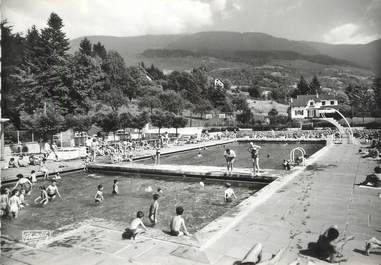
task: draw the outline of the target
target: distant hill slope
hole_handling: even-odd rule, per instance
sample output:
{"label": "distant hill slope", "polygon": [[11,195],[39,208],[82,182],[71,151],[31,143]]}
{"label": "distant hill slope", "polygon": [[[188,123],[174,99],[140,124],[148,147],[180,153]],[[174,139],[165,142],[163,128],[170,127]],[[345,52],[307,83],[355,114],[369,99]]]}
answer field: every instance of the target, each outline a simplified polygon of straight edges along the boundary
{"label": "distant hill slope", "polygon": [[[165,35],[148,35],[132,37],[90,36],[86,37],[93,43],[99,41],[109,50],[112,49],[117,51],[128,60],[136,61],[140,54],[149,49],[168,49],[185,50],[193,52],[205,52],[238,51],[289,51],[304,55],[324,55],[348,61],[354,62],[364,67],[372,68],[376,72],[380,73],[381,54],[381,39],[367,44],[351,45],[337,45],[322,43],[302,41],[294,41],[276,37],[262,33],[249,33],[227,32],[223,31],[219,32],[203,32],[191,34]],[[81,38],[71,40],[71,52],[78,50]]]}

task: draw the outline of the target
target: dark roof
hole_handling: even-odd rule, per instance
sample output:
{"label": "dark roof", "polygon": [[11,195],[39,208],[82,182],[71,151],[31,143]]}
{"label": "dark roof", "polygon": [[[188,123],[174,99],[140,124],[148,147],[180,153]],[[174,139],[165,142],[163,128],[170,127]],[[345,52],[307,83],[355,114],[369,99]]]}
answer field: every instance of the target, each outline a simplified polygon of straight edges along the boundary
{"label": "dark roof", "polygon": [[332,95],[322,94],[324,95],[297,95],[297,98],[292,100],[291,105],[291,107],[302,107],[307,106],[309,100],[314,100],[315,102],[319,102],[323,100],[333,100],[336,98]]}

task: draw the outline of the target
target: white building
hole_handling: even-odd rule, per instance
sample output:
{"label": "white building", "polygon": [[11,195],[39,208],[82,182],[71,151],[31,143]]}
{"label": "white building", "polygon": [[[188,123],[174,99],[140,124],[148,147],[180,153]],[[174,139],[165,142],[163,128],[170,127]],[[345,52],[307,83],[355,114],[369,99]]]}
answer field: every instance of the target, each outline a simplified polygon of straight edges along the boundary
{"label": "white building", "polygon": [[217,87],[224,88],[224,84],[221,80],[217,79],[215,79],[214,82],[214,86]]}
{"label": "white building", "polygon": [[315,118],[321,117],[321,114],[329,113],[333,113],[332,109],[338,106],[338,101],[331,95],[298,95],[297,98],[292,100],[290,107],[290,111],[291,119]]}

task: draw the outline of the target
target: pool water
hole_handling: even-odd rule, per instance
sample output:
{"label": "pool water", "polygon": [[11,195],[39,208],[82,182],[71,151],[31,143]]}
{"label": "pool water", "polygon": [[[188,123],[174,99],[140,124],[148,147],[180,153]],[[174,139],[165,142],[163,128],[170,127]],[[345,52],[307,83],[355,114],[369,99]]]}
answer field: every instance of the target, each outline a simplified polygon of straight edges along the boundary
{"label": "pool water", "polygon": [[[252,167],[252,161],[248,150],[249,146],[248,142],[236,142],[228,144],[209,147],[205,150],[204,149],[187,151],[179,153],[166,155],[162,155],[160,159],[161,164],[191,165],[212,166],[224,167],[226,164],[223,154],[227,147],[235,151],[237,157],[235,163],[235,167],[240,167],[245,168]],[[283,169],[282,163],[284,159],[290,159],[290,153],[293,148],[302,147],[306,152],[307,156],[310,156],[326,145],[322,142],[311,143],[279,142],[255,142],[255,144],[261,146],[259,153],[259,163],[261,168],[270,169]],[[138,161],[138,163],[151,164],[155,162],[151,159]],[[297,151],[296,156],[302,155]],[[197,155],[200,151],[201,157]]]}
{"label": "pool water", "polygon": [[[190,234],[195,232],[260,189],[264,185],[252,184],[239,185],[232,184],[238,199],[230,204],[225,204],[223,200],[225,184],[205,181],[205,187],[201,188],[199,182],[181,179],[165,180],[132,176],[124,176],[101,174],[79,173],[64,174],[57,186],[64,200],[58,198],[43,208],[33,204],[33,200],[39,196],[38,185],[48,185],[48,181],[41,181],[34,188],[31,195],[25,198],[29,205],[22,209],[18,218],[11,220],[7,218],[2,219],[1,233],[12,238],[20,239],[22,230],[37,229],[44,229],[53,230],[66,225],[92,218],[101,218],[109,220],[124,222],[128,226],[138,210],[144,211],[144,223],[149,224],[147,216],[153,193],[144,191],[150,186],[155,191],[160,187],[164,192],[159,199],[158,224],[155,228],[168,230],[170,218],[175,212],[175,206],[183,206],[185,210],[183,216]],[[93,203],[98,183],[104,186],[104,202],[97,206]],[[114,178],[118,178],[119,195],[111,195]]]}

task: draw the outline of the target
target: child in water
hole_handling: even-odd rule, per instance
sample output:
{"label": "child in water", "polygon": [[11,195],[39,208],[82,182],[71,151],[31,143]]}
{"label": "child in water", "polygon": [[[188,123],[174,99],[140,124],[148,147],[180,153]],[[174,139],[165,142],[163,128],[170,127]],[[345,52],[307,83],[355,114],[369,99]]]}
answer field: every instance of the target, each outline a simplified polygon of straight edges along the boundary
{"label": "child in water", "polygon": [[38,183],[37,182],[36,171],[34,170],[31,171],[30,180],[32,184]]}
{"label": "child in water", "polygon": [[8,188],[4,188],[1,193],[0,198],[0,216],[6,216],[8,213],[9,198],[9,194],[10,190]]}
{"label": "child in water", "polygon": [[94,198],[95,199],[95,203],[96,205],[100,204],[103,200],[104,199],[103,194],[103,186],[100,184],[99,184],[97,189],[98,189]]}
{"label": "child in water", "polygon": [[43,208],[49,201],[48,196],[45,186],[40,186],[40,196],[35,199],[34,202],[36,204],[40,204]]}
{"label": "child in water", "polygon": [[9,200],[9,207],[10,217],[16,219],[18,216],[20,208],[20,200],[19,195],[20,193],[18,189],[14,189],[11,194],[12,194]]}
{"label": "child in water", "polygon": [[153,201],[150,206],[149,211],[149,219],[153,225],[157,224],[157,214],[159,205],[158,201],[159,197],[159,194],[154,194],[153,197]]}
{"label": "child in water", "polygon": [[118,184],[118,180],[116,178],[114,181],[113,187],[112,194],[116,195],[119,194],[119,190],[118,186],[117,182]]}

